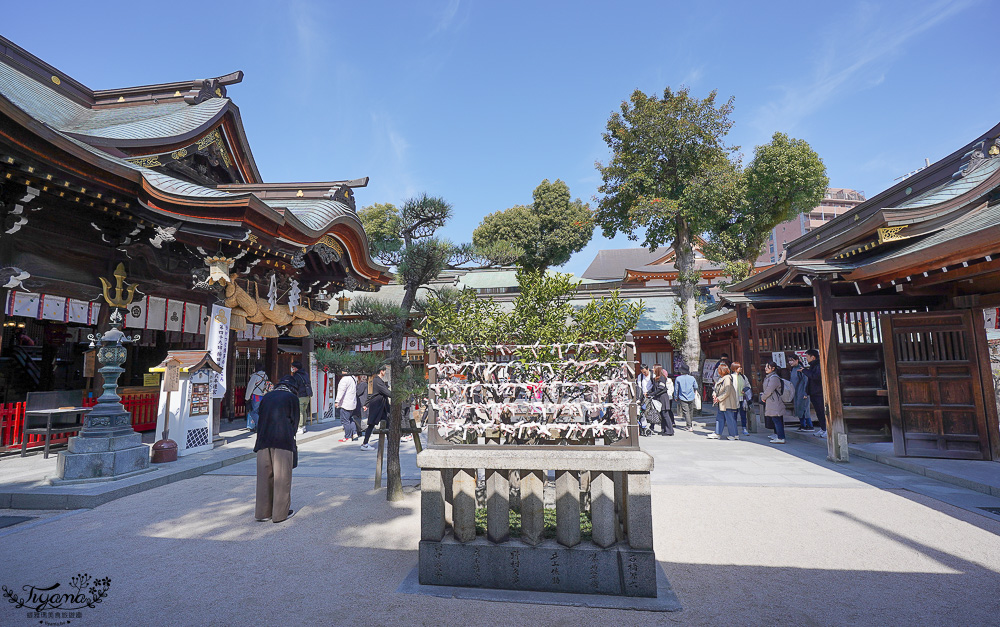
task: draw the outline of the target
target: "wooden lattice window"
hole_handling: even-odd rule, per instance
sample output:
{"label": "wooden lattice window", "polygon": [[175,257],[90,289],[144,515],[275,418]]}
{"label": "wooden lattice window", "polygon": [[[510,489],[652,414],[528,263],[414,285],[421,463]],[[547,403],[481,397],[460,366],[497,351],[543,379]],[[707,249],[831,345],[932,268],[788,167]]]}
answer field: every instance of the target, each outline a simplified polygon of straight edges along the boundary
{"label": "wooden lattice window", "polygon": [[956,361],[963,362],[968,361],[965,330],[953,330],[937,331],[924,330],[909,332],[898,332],[894,334],[894,344],[897,362],[941,362]]}
{"label": "wooden lattice window", "polygon": [[835,313],[838,341],[842,344],[882,344],[883,340],[879,320],[882,315],[901,313],[910,313],[917,310],[908,309],[909,310],[876,311],[839,311]]}

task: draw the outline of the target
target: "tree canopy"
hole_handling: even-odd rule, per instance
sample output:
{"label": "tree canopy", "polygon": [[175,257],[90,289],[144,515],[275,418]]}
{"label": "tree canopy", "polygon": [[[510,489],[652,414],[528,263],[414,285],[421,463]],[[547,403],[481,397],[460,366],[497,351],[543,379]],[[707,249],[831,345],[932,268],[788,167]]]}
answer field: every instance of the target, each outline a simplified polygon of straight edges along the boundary
{"label": "tree canopy", "polygon": [[551,266],[560,266],[567,262],[573,253],[580,251],[590,242],[594,229],[592,212],[590,206],[579,199],[571,200],[569,187],[559,179],[551,182],[546,178],[533,191],[533,203],[529,205],[518,205],[487,215],[473,233],[473,243],[477,246],[486,246],[493,242],[508,242],[524,251],[517,262],[524,268],[535,270],[543,270]]}
{"label": "tree canopy", "polygon": [[778,225],[816,207],[821,200],[829,182],[822,160],[806,141],[788,137],[785,133],[776,132],[769,143],[756,147],[754,158],[731,183],[737,190],[731,211],[725,212],[719,224],[709,232],[709,245],[705,252],[710,258],[727,264],[734,280],[741,280],[749,275],[771,231]]}
{"label": "tree canopy", "polygon": [[732,123],[733,99],[717,104],[717,92],[713,91],[704,99],[693,98],[686,87],[674,92],[668,86],[660,97],[636,90],[609,119],[603,137],[613,154],[607,164],[596,164],[603,180],[595,220],[607,238],[623,233],[636,240],[642,231],[643,246],[652,250],[662,245],[671,245],[676,254],[682,320],[687,329],[682,351],[685,362],[696,372],[700,354],[695,292],[699,277],[694,265],[693,237],[712,230],[739,194],[731,156],[738,150],[724,142]]}
{"label": "tree canopy", "polygon": [[[595,340],[620,341],[635,328],[645,308],[642,302],[628,302],[615,290],[608,296],[590,300],[584,307],[574,307],[570,302],[577,294],[579,283],[568,274],[521,269],[517,275],[519,290],[511,312],[505,312],[490,298],[478,298],[473,290],[452,290],[432,296],[425,303],[426,316],[422,324],[421,333],[425,340],[443,344],[487,345],[507,344],[556,344]],[[558,359],[553,352],[550,359]]]}
{"label": "tree canopy", "polygon": [[331,322],[327,327],[314,327],[313,338],[332,346],[317,351],[317,361],[327,367],[362,374],[374,374],[382,363],[381,359],[352,354],[351,347],[367,336],[365,343],[385,338],[390,340],[389,359],[393,380],[387,458],[387,500],[403,499],[399,455],[402,409],[419,385],[408,375],[402,352],[404,338],[420,287],[428,283],[446,268],[471,264],[490,265],[510,265],[520,254],[521,250],[502,242],[480,247],[469,244],[455,244],[434,235],[452,216],[452,206],[442,198],[423,194],[406,200],[399,208],[391,204],[376,204],[362,209],[358,213],[369,239],[372,255],[382,263],[395,269],[396,281],[404,287],[401,303],[385,303],[375,297],[358,299],[350,310],[361,317]]}

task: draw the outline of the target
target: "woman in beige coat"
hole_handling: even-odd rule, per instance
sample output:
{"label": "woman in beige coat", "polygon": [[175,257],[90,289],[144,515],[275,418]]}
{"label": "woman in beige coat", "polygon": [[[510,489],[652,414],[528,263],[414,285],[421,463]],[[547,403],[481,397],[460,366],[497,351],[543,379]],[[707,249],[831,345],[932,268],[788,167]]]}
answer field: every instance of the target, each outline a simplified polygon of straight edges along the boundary
{"label": "woman in beige coat", "polygon": [[718,366],[716,380],[714,386],[713,403],[719,406],[715,432],[709,435],[708,439],[720,439],[724,422],[729,433],[728,440],[739,440],[736,424],[736,410],[739,406],[740,402],[729,367],[724,362]]}
{"label": "woman in beige coat", "polygon": [[769,438],[772,444],[785,444],[784,417],[786,410],[785,403],[781,400],[781,396],[783,383],[778,375],[776,362],[770,361],[765,364],[764,370],[765,376],[760,400],[764,403],[764,412],[765,418],[770,418],[774,425],[775,434]]}

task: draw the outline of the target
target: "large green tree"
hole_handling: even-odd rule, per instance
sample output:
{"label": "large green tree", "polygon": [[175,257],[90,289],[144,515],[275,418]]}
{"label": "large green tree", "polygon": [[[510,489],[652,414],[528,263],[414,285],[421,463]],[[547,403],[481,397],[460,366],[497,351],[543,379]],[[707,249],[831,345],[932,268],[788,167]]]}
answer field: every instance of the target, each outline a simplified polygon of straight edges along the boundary
{"label": "large green tree", "polygon": [[699,276],[694,264],[694,236],[713,230],[726,209],[738,198],[739,188],[731,159],[736,149],[723,141],[732,125],[733,99],[717,104],[717,92],[713,91],[703,99],[693,98],[686,87],[674,92],[668,86],[660,97],[636,90],[609,119],[603,137],[613,154],[606,164],[596,164],[603,178],[595,220],[607,238],[623,233],[636,240],[643,231],[643,246],[652,250],[662,245],[672,246],[676,253],[681,321],[686,328],[684,343],[680,348],[685,362],[697,373],[700,350],[695,294]]}
{"label": "large green tree", "polygon": [[[402,355],[404,338],[417,297],[418,290],[447,268],[477,264],[481,266],[511,264],[522,251],[502,243],[493,243],[488,246],[476,247],[470,244],[455,245],[434,235],[452,215],[452,206],[443,199],[423,194],[407,200],[398,208],[391,204],[379,204],[364,208],[358,212],[370,241],[372,255],[381,262],[395,269],[396,279],[404,288],[401,303],[381,303],[366,298],[353,309],[362,315],[358,328],[348,328],[338,325],[326,330],[316,329],[313,335],[322,341],[333,341],[345,345],[358,340],[367,332],[390,340],[389,363],[394,380],[389,421],[387,460],[387,500],[394,501],[403,499],[399,452],[403,406],[408,403],[414,389],[404,374],[406,365]],[[335,349],[317,352],[317,361],[325,366],[372,369],[377,366],[362,359],[351,359]]]}
{"label": "large green tree", "polygon": [[738,281],[749,276],[769,234],[778,225],[816,207],[821,200],[829,182],[822,160],[806,141],[788,137],[785,133],[776,132],[768,144],[756,146],[754,158],[730,183],[736,190],[732,210],[724,212],[719,224],[709,232],[709,244],[705,252],[709,258],[726,264],[733,280]]}
{"label": "large green tree", "polygon": [[533,203],[529,205],[519,205],[487,215],[473,233],[473,243],[478,246],[485,246],[492,242],[507,241],[525,251],[518,262],[522,267],[532,270],[543,270],[551,266],[560,266],[567,262],[572,254],[583,249],[592,238],[594,227],[592,212],[589,205],[578,199],[572,200],[568,186],[558,179],[553,182],[545,179],[533,191]]}

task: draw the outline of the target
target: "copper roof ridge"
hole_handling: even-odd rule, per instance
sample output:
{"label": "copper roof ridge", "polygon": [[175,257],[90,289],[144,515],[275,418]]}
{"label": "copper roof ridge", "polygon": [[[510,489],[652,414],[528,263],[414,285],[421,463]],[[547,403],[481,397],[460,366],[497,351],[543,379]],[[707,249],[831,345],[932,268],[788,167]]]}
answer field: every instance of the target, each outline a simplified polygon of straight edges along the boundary
{"label": "copper roof ridge", "polygon": [[[161,100],[184,99],[193,105],[195,99],[202,98],[218,88],[222,93],[221,97],[225,96],[225,86],[241,82],[245,74],[240,70],[216,77],[147,85],[98,90],[94,90],[6,38],[0,35],[0,60],[55,91],[90,109],[125,104],[146,104]],[[207,88],[211,88],[208,93],[202,94]]]}

